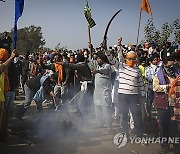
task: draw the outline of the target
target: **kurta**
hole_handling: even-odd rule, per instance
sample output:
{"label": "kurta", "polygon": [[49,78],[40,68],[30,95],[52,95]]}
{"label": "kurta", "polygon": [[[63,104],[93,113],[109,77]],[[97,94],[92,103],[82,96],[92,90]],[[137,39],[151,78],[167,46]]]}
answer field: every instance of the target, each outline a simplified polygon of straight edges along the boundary
{"label": "kurta", "polygon": [[110,106],[112,105],[112,101],[111,92],[112,91],[111,84],[111,68],[109,64],[104,64],[101,66],[99,66],[98,71],[100,72],[96,73],[95,78],[95,83],[94,96],[93,100],[94,98],[94,104],[98,106]]}

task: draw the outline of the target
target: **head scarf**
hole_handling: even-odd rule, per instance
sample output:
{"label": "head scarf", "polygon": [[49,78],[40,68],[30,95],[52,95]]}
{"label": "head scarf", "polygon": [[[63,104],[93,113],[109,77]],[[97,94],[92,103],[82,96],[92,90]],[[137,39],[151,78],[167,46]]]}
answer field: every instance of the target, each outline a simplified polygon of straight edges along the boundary
{"label": "head scarf", "polygon": [[85,57],[81,54],[77,54],[77,59],[76,57],[77,61],[78,62],[84,62],[85,61]]}
{"label": "head scarf", "polygon": [[133,51],[131,51],[127,53],[126,56],[127,60],[126,58],[126,63],[129,67],[133,67],[136,63],[136,60],[128,60],[129,58],[136,59],[137,57],[136,53]]}
{"label": "head scarf", "polygon": [[0,48],[0,61],[6,61],[8,58],[8,51],[6,49],[2,48]]}
{"label": "head scarf", "polygon": [[97,57],[99,57],[103,62],[108,63],[109,63],[107,56],[103,53],[101,52],[97,52]]}
{"label": "head scarf", "polygon": [[[4,93],[7,93],[10,89],[9,81],[8,76],[8,72],[6,68],[5,72],[4,81]],[[8,51],[6,49],[2,48],[0,48],[0,61],[4,61],[3,62],[7,60],[8,58]]]}

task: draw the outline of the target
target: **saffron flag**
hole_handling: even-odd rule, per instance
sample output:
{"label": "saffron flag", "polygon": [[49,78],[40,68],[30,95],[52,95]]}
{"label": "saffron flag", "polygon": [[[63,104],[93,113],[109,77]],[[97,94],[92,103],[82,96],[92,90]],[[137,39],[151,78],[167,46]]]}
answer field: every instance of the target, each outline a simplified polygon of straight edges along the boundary
{"label": "saffron flag", "polygon": [[142,0],[141,5],[141,10],[143,10],[147,12],[148,14],[152,15],[151,8],[148,0]]}
{"label": "saffron flag", "polygon": [[24,0],[15,0],[15,15],[14,30],[14,40],[13,45],[14,43],[14,49],[16,49],[17,35],[17,24],[19,17],[21,17],[23,12],[24,6]]}
{"label": "saffron flag", "polygon": [[87,0],[86,2],[86,6],[84,7],[84,11],[85,17],[87,21],[88,26],[91,28],[95,26],[96,24],[94,20],[92,19],[91,14],[91,8],[90,10]]}

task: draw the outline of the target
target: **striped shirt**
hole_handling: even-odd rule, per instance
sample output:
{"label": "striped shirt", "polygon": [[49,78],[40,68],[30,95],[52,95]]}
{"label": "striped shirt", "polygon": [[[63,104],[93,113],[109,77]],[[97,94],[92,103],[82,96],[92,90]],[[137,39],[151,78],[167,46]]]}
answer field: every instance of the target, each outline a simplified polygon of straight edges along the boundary
{"label": "striped shirt", "polygon": [[133,68],[128,66],[124,63],[120,63],[119,68],[119,86],[118,93],[127,94],[139,94],[139,93],[143,96],[145,96],[145,89],[142,76],[139,68],[137,67],[133,67]]}
{"label": "striped shirt", "polygon": [[[115,65],[116,69],[117,67],[119,71],[119,86],[118,93],[125,94],[140,94],[143,98],[145,95],[145,89],[142,76],[140,70],[137,66],[131,67],[127,66],[124,62],[118,61],[117,60],[112,58],[112,56],[109,51],[106,51],[106,54],[109,60],[112,65]],[[118,54],[120,61],[123,58],[121,49],[120,49]]]}

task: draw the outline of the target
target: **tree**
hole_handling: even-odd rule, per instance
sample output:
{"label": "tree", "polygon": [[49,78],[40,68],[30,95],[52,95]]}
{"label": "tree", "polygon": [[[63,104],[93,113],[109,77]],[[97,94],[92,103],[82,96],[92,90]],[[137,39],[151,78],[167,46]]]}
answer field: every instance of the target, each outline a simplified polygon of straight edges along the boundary
{"label": "tree", "polygon": [[153,37],[153,41],[158,43],[159,42],[161,41],[160,35],[160,31],[159,30],[155,30]]}
{"label": "tree", "polygon": [[[42,35],[41,28],[42,27],[37,27],[33,25],[30,25],[32,26],[22,28],[18,30],[17,41],[17,50],[21,52],[33,52],[38,50],[42,48],[45,44],[45,40]],[[12,39],[13,37],[13,30],[12,28],[10,33],[11,34],[9,34]]]}
{"label": "tree", "polygon": [[170,26],[167,21],[166,23],[163,24],[161,28],[162,30],[160,34],[160,38],[161,38],[160,42],[159,42],[161,45],[166,43],[167,42],[169,37],[171,36],[169,35],[173,32],[173,28],[171,24]]}
{"label": "tree", "polygon": [[174,40],[176,44],[180,44],[180,27],[179,20],[178,18],[175,22],[174,20],[172,27],[173,25],[174,31]]}
{"label": "tree", "polygon": [[170,36],[174,34],[174,40],[172,42],[175,44],[180,44],[180,28],[179,19],[177,19],[171,24],[170,24],[167,22],[162,25],[161,30],[156,29],[153,22],[153,18],[151,18],[151,20],[150,18],[144,28],[144,35],[145,33],[144,40],[145,38],[144,43],[145,41],[149,42],[153,42],[152,41],[159,45],[163,45],[166,41],[167,42],[170,37]]}
{"label": "tree", "polygon": [[149,19],[145,27],[144,28],[144,32],[145,36],[144,37],[147,42],[152,42],[153,41],[153,37],[156,30],[156,29],[153,22],[153,18],[152,18],[150,19]]}

